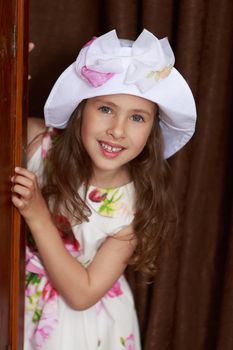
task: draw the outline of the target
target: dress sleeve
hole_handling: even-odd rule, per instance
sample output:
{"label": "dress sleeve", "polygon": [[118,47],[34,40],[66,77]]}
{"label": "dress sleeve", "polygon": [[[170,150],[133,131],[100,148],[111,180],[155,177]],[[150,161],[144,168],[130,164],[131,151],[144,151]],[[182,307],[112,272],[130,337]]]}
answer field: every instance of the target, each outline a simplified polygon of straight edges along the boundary
{"label": "dress sleeve", "polygon": [[116,234],[122,229],[132,223],[134,216],[134,203],[135,191],[133,183],[131,183],[116,189],[100,189],[95,187],[91,187],[88,191],[86,201],[92,213],[90,217],[90,222],[98,226],[98,229],[102,230],[107,236]]}
{"label": "dress sleeve", "polygon": [[49,128],[45,134],[43,136],[41,144],[39,146],[31,158],[27,163],[27,169],[36,174],[37,176],[38,182],[41,188],[43,181],[43,177],[44,163],[49,150],[51,148],[53,141],[54,135],[56,134],[53,128]]}

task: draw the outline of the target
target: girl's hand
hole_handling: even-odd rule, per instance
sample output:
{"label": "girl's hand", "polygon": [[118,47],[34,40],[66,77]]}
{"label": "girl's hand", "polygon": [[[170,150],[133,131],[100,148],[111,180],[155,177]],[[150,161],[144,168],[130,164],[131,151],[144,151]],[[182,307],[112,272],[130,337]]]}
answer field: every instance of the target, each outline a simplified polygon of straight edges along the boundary
{"label": "girl's hand", "polygon": [[28,47],[29,54],[33,49],[34,49],[35,45],[33,42],[29,42]]}
{"label": "girl's hand", "polygon": [[44,219],[50,219],[50,214],[46,203],[43,197],[39,188],[36,175],[24,168],[16,167],[15,170],[15,175],[11,179],[13,184],[12,189],[12,201],[15,206],[19,211],[20,213],[25,219],[29,226],[37,222],[43,222]]}
{"label": "girl's hand", "polygon": [[[29,42],[28,47],[28,51],[29,53],[34,49],[35,45],[33,42]],[[31,75],[28,75],[28,80],[32,79],[31,78]]]}

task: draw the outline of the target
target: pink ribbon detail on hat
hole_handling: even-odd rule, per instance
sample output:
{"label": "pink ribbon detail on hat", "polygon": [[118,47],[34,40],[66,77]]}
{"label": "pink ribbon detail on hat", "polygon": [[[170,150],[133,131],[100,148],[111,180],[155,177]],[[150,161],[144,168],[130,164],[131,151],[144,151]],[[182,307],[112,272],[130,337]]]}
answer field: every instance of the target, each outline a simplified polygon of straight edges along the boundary
{"label": "pink ribbon detail on hat", "polygon": [[83,66],[81,70],[81,75],[86,78],[86,79],[92,86],[97,87],[98,87],[104,84],[104,83],[110,79],[111,79],[114,74],[115,73],[103,73],[88,69],[86,66]]}
{"label": "pink ribbon detail on hat", "polygon": [[144,29],[135,42],[120,40],[119,41],[115,29],[91,42],[86,49],[84,65],[80,66],[79,57],[76,62],[78,73],[89,82],[92,86],[97,87],[103,85],[107,80],[111,79],[113,75],[123,73],[126,68],[124,84],[135,84],[141,92],[145,92],[154,86],[159,80],[166,78],[170,73],[175,61],[174,55],[167,38],[159,40],[151,33]]}

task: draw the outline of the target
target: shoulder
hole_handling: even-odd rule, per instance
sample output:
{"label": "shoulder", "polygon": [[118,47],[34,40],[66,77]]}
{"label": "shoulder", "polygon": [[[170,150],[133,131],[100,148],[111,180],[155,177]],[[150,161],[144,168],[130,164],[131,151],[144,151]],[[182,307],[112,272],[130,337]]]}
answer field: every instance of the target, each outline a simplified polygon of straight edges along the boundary
{"label": "shoulder", "polygon": [[31,117],[32,118],[28,118],[27,129],[27,138],[28,150],[27,154],[28,160],[32,157],[35,152],[40,145],[42,141],[43,136],[46,131],[47,130],[43,119]]}
{"label": "shoulder", "polygon": [[34,140],[39,134],[41,134],[46,131],[46,127],[43,119],[41,118],[30,117],[29,119],[28,117],[27,130],[28,140],[28,144]]}

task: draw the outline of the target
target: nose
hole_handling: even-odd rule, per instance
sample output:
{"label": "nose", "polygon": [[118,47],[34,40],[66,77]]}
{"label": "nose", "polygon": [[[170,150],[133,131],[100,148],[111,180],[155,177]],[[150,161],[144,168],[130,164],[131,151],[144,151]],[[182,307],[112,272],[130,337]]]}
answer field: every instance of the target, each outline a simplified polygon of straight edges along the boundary
{"label": "nose", "polygon": [[112,138],[118,140],[116,139],[121,139],[125,137],[125,133],[126,129],[125,120],[124,118],[118,118],[116,117],[112,122],[112,124],[108,127],[107,132],[108,135],[112,136]]}

